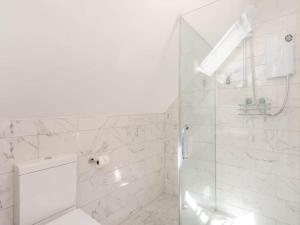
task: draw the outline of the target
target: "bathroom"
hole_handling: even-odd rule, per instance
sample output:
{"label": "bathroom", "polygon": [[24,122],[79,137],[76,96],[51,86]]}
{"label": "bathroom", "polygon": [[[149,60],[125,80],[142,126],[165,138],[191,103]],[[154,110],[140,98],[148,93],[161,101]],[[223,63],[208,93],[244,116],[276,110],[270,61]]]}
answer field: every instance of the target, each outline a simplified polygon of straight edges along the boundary
{"label": "bathroom", "polygon": [[26,0],[2,0],[0,4],[0,104],[0,225],[233,225],[300,225],[300,77],[300,0],[154,0],[142,2],[135,0]]}

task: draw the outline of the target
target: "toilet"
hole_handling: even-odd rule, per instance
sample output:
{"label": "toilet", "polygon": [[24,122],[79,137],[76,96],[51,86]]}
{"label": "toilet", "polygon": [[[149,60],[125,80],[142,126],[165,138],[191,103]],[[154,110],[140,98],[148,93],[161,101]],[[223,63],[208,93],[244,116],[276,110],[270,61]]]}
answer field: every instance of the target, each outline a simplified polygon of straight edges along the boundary
{"label": "toilet", "polygon": [[48,157],[43,159],[27,162],[15,162],[15,183],[14,194],[15,198],[14,215],[14,224],[17,225],[101,225],[80,209],[76,209],[77,166],[77,156],[72,154],[64,155],[52,157]]}

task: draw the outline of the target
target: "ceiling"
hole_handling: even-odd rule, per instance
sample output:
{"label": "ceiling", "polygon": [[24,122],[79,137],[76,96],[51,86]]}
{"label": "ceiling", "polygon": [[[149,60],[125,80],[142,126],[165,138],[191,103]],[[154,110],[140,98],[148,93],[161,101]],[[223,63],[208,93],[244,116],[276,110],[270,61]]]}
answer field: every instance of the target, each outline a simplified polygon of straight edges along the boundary
{"label": "ceiling", "polygon": [[178,18],[183,13],[206,4],[213,0],[115,0],[30,0],[24,1],[11,0],[0,2],[0,12],[1,16],[0,25],[0,118],[54,116],[94,113],[163,113],[178,95]]}

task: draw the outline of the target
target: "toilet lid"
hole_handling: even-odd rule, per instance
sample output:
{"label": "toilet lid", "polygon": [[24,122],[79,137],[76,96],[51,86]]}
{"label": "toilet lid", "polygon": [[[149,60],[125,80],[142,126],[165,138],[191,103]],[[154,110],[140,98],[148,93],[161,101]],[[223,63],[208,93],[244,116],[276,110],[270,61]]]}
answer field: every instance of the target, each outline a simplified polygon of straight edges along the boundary
{"label": "toilet lid", "polygon": [[46,224],[48,225],[101,225],[93,219],[81,210],[80,209],[76,209],[60,217],[49,223]]}

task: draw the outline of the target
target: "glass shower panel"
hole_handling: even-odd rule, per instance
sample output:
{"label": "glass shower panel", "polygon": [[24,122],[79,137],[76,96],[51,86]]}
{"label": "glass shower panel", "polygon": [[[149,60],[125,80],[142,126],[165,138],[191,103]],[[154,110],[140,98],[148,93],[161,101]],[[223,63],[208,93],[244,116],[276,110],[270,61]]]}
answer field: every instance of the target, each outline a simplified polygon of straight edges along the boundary
{"label": "glass shower panel", "polygon": [[180,225],[300,225],[300,143],[300,105],[299,62],[300,0],[281,1],[219,0],[200,9],[184,15],[181,25],[181,63],[180,86],[180,124],[181,132],[179,150],[180,186]]}
{"label": "glass shower panel", "polygon": [[199,225],[206,224],[210,218],[215,207],[216,193],[215,147],[215,82],[214,77],[205,75],[198,71],[198,67],[211,50],[209,44],[182,18],[181,25],[181,56],[180,109],[181,151],[179,155],[180,173],[181,225]]}

